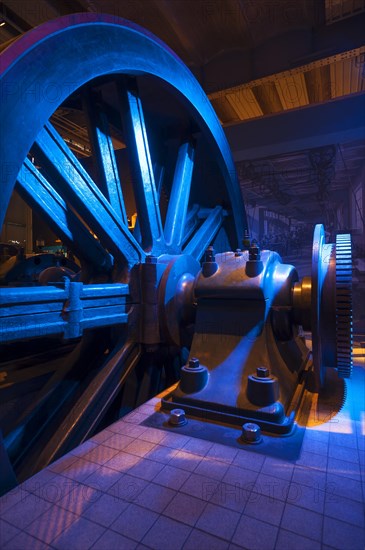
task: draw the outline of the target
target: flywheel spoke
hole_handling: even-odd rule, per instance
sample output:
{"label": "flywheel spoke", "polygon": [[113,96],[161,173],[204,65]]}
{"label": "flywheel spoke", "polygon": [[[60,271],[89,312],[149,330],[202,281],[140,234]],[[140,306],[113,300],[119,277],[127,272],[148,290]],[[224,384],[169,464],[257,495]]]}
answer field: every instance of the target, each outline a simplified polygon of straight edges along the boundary
{"label": "flywheel spoke", "polygon": [[194,149],[191,143],[188,142],[181,145],[179,149],[168,209],[165,225],[165,238],[168,245],[172,245],[173,249],[177,252],[181,246],[183,241],[191,185],[194,163]]}
{"label": "flywheel spoke", "polygon": [[220,206],[216,206],[210,213],[199,229],[185,248],[183,253],[189,254],[199,261],[204,253],[206,248],[212,243],[222,224],[224,217],[224,209]]}
{"label": "flywheel spoke", "polygon": [[127,217],[117,165],[107,116],[100,105],[94,99],[91,92],[86,92],[84,98],[84,103],[87,115],[89,132],[93,153],[96,159],[99,175],[100,186],[106,197],[114,210],[124,224],[128,225]]}
{"label": "flywheel spoke", "polygon": [[108,358],[98,373],[85,390],[63,421],[55,433],[31,467],[33,473],[44,467],[90,435],[103,417],[128,377],[140,360],[141,354],[140,346],[134,343],[128,342],[125,344],[121,343]]}
{"label": "flywheel spoke", "polygon": [[85,221],[97,234],[103,244],[115,255],[123,255],[131,266],[143,259],[144,253],[126,226],[119,218],[107,200],[55,129],[48,123],[42,131],[38,134],[35,145],[47,170],[55,183],[56,188],[62,189],[67,199],[80,214]]}
{"label": "flywheel spoke", "polygon": [[130,156],[132,175],[135,186],[135,197],[143,248],[156,254],[164,251],[164,238],[159,206],[159,201],[151,159],[147,134],[142,106],[134,80],[128,80],[123,83],[120,92],[123,125],[127,146]]}
{"label": "flywheel spoke", "polygon": [[110,256],[103,248],[77,216],[68,208],[66,203],[34,165],[27,158],[18,174],[17,181],[20,193],[24,196],[33,209],[42,213],[49,225],[60,238],[73,249],[75,253],[96,266],[108,271],[112,264]]}

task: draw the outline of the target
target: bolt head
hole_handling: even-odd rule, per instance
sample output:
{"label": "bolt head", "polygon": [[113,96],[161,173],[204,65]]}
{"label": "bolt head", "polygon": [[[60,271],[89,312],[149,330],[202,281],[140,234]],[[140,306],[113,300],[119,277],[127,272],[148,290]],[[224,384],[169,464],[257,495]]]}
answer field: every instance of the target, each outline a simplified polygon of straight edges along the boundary
{"label": "bolt head", "polygon": [[242,255],[242,253],[241,248],[240,250],[239,248],[235,250],[235,257],[238,257]]}
{"label": "bolt head", "polygon": [[215,260],[215,251],[213,247],[214,246],[208,246],[208,247],[205,252],[205,262],[214,262]]}
{"label": "bolt head", "polygon": [[256,376],[260,378],[265,378],[269,377],[270,373],[269,369],[265,367],[258,367],[256,370]]}
{"label": "bolt head", "polygon": [[169,424],[173,426],[178,427],[185,425],[187,422],[186,416],[185,415],[185,411],[182,409],[174,409],[170,411],[169,422]]}
{"label": "bolt head", "polygon": [[247,443],[252,443],[250,444],[259,443],[261,440],[261,430],[259,426],[257,424],[253,423],[245,423],[242,427],[242,437],[241,435],[242,440],[246,442]]}
{"label": "bolt head", "polygon": [[189,368],[198,368],[200,364],[199,359],[195,357],[193,357],[189,359],[189,363],[188,364]]}

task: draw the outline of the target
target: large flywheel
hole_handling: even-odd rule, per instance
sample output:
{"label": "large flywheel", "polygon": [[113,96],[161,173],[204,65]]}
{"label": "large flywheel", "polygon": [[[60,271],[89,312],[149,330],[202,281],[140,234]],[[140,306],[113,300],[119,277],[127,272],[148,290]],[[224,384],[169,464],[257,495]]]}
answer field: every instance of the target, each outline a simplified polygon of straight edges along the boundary
{"label": "large flywheel", "polygon": [[[166,45],[133,23],[111,16],[76,14],[46,23],[16,40],[1,53],[1,115],[0,149],[2,161],[0,215],[1,228],[14,188],[76,257],[80,272],[49,264],[37,270],[32,285],[8,281],[0,289],[1,337],[5,361],[1,368],[8,381],[2,389],[1,425],[7,450],[20,479],[29,476],[93,433],[130,378],[130,389],[140,385],[154,366],[145,356],[155,355],[167,366],[178,351],[190,343],[189,326],[194,315],[190,291],[205,249],[214,242],[219,251],[239,248],[246,225],[246,218],[229,146],[211,104],[192,74]],[[72,111],[87,128],[90,153],[78,155],[78,139],[70,140],[63,131],[63,111]],[[135,397],[124,395],[124,407],[137,405]],[[122,146],[116,151],[113,144],[117,136]],[[27,366],[33,373],[31,380],[24,374]],[[137,214],[133,229],[130,219]]]}

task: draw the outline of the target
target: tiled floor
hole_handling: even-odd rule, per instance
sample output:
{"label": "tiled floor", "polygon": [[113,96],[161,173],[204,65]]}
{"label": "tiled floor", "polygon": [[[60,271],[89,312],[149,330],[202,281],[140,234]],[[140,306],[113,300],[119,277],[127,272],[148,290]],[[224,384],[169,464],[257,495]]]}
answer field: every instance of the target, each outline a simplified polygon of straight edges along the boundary
{"label": "tiled floor", "polygon": [[312,413],[304,438],[301,456],[296,462],[290,462],[193,438],[177,433],[170,433],[139,425],[155,410],[160,400],[156,398],[102,432],[0,499],[0,548],[22,550],[52,548],[72,550],[163,549],[205,550],[243,549],[252,550],[327,550],[334,549],[363,550],[365,540],[364,515],[365,475],[364,368],[357,368],[352,379],[346,383],[347,397],[345,405],[339,413],[331,418]]}

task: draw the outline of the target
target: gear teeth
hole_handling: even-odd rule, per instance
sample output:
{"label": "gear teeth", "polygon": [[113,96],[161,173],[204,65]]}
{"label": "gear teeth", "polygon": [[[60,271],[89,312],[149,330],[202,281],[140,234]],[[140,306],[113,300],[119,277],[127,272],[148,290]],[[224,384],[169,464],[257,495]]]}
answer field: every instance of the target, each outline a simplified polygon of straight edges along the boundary
{"label": "gear teeth", "polygon": [[352,323],[352,259],[351,236],[348,234],[336,235],[336,351],[337,367],[338,373],[341,378],[350,378],[352,371],[352,354],[353,346]]}

